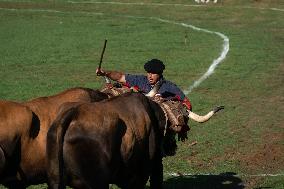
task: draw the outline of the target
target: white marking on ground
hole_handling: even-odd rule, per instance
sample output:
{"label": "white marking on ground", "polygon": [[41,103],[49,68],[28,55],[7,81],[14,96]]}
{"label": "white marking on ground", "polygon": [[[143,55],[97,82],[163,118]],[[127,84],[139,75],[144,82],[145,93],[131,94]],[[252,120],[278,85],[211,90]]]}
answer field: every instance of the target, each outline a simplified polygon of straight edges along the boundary
{"label": "white marking on ground", "polygon": [[216,32],[205,29],[200,28],[189,24],[181,23],[176,22],[163,19],[159,18],[151,17],[153,19],[163,22],[179,25],[190,28],[194,30],[200,31],[212,34],[216,34],[217,35],[223,39],[223,48],[218,58],[213,60],[213,61],[209,68],[208,69],[198,80],[194,81],[193,85],[189,86],[189,88],[188,89],[184,91],[185,95],[189,94],[192,90],[192,89],[197,87],[198,86],[206,79],[211,75],[213,74],[216,67],[225,59],[227,54],[229,51],[229,38],[225,35],[219,32]]}
{"label": "white marking on ground", "polygon": [[266,10],[279,11],[284,12],[284,9],[274,8],[267,8],[255,7],[245,6],[241,7],[243,6],[239,6],[235,8],[239,8],[243,9],[241,8],[246,9],[244,8],[249,9],[255,9]]}
{"label": "white marking on ground", "polygon": [[70,11],[61,11],[49,9],[23,9],[7,8],[0,8],[0,10],[18,11],[23,11],[38,12],[42,12],[55,13],[59,13],[64,14],[69,13],[67,14],[72,13],[86,14],[93,15],[106,15],[103,13],[96,13],[92,12],[76,11],[77,12],[73,11],[74,12]]}
{"label": "white marking on ground", "polygon": [[183,176],[219,176],[230,177],[228,176],[233,177],[277,177],[281,176],[280,177],[284,176],[284,173],[272,174],[268,173],[258,174],[226,174],[226,173],[224,174],[220,173],[222,174],[205,173],[194,173],[196,174],[192,173],[164,173],[164,175],[176,177]]}
{"label": "white marking on ground", "polygon": [[[135,2],[115,2],[109,1],[105,2],[97,1],[81,1],[83,2],[68,1],[69,3],[78,4],[105,4],[122,5],[132,5],[149,6],[175,6],[192,7],[206,7],[206,4],[202,5],[202,4],[195,5],[191,4],[187,4],[173,3],[153,3]],[[280,11],[284,11],[284,9],[274,8],[266,8],[256,7],[242,6],[238,6],[233,8],[243,8],[256,9],[267,10]],[[222,7],[221,5],[217,5],[213,7]]]}
{"label": "white marking on ground", "polygon": [[76,4],[105,4],[122,5],[131,5],[148,6],[175,6],[192,7],[200,7],[205,5],[196,5],[182,4],[178,4],[162,3],[152,3],[136,2],[109,2],[111,1],[107,2],[100,2],[90,1],[76,2],[72,1],[68,1],[69,3]]}

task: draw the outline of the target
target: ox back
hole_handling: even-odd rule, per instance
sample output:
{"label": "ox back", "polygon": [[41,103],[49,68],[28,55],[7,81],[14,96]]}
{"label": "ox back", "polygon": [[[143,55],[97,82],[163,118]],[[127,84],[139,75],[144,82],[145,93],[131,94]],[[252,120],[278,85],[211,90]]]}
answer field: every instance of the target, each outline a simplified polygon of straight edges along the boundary
{"label": "ox back", "polygon": [[[52,96],[37,98],[21,104],[28,108],[32,113],[33,117],[37,118],[36,122],[31,123],[27,121],[22,123],[22,125],[18,124],[18,117],[28,121],[29,115],[20,112],[14,113],[17,111],[8,110],[8,114],[16,118],[9,120],[5,118],[7,124],[5,127],[10,127],[9,133],[3,132],[0,127],[0,134],[2,139],[2,135],[12,141],[8,144],[0,140],[0,146],[2,145],[6,146],[6,149],[13,149],[10,156],[5,155],[6,162],[4,166],[6,170],[11,169],[13,172],[9,171],[9,174],[5,172],[1,174],[1,164],[0,169],[1,178],[0,183],[10,188],[24,188],[29,185],[47,182],[46,165],[46,134],[52,122],[56,117],[57,113],[68,107],[68,108],[73,105],[66,106],[65,103],[77,102],[78,103],[99,101],[108,97],[106,95],[98,91],[87,88],[72,88]],[[14,161],[13,169],[10,166],[9,161]],[[0,149],[0,154],[7,154],[6,150],[2,153]],[[33,130],[33,135],[26,134]],[[17,145],[17,149],[13,147]],[[5,105],[10,107],[12,105]],[[18,159],[16,161],[12,159]],[[5,126],[0,125],[1,127]]]}
{"label": "ox back", "polygon": [[49,188],[63,188],[68,185],[74,188],[96,188],[103,189],[108,188],[109,184],[115,184],[122,188],[135,188],[140,189],[144,188],[149,177],[151,188],[162,188],[163,175],[162,158],[161,148],[165,123],[165,116],[160,106],[143,95],[138,93],[128,93],[117,97],[103,101],[94,103],[87,103],[79,105],[61,113],[52,124],[47,136],[47,152],[49,184]]}

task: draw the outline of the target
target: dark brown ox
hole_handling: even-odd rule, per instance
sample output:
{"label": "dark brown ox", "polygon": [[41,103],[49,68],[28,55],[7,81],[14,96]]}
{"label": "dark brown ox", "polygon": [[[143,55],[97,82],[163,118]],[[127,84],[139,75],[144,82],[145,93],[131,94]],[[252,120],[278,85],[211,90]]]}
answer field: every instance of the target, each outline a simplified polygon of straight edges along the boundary
{"label": "dark brown ox", "polygon": [[176,148],[176,146],[170,144],[164,135],[166,118],[163,111],[159,105],[142,94],[138,93],[128,93],[100,102],[82,104],[76,107],[74,107],[59,115],[54,122],[48,133],[47,140],[47,152],[49,183],[49,187],[53,189],[64,188],[66,184],[74,188],[95,188],[104,189],[108,188],[110,183],[115,184],[122,188],[129,189],[135,188],[140,189],[144,188],[149,177],[151,188],[157,189],[162,188],[163,175],[162,156],[162,145],[166,150],[163,152],[173,152],[167,148]]}
{"label": "dark brown ox", "polygon": [[9,102],[11,103],[1,103],[0,144],[1,149],[0,152],[0,183],[10,188],[24,188],[31,184],[37,184],[47,182],[46,167],[46,134],[52,122],[55,118],[62,104],[69,102],[92,102],[101,100],[107,98],[106,94],[86,88],[72,88],[53,96],[46,97],[42,97],[20,104]]}

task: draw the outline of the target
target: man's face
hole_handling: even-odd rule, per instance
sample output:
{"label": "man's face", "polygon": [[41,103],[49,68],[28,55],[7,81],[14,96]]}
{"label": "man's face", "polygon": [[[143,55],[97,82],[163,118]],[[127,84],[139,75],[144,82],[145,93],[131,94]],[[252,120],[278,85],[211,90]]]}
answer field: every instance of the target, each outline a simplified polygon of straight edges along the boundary
{"label": "man's face", "polygon": [[158,74],[151,73],[147,73],[147,78],[149,82],[151,85],[155,85],[159,80],[160,79],[160,75]]}

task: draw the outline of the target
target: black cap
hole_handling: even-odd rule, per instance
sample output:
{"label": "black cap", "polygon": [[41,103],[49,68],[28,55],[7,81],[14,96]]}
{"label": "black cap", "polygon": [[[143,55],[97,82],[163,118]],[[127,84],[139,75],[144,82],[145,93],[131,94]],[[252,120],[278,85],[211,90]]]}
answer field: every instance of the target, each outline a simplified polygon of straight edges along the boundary
{"label": "black cap", "polygon": [[145,71],[149,72],[147,73],[162,74],[164,69],[165,69],[165,66],[161,60],[156,59],[152,59],[145,63],[144,67]]}

